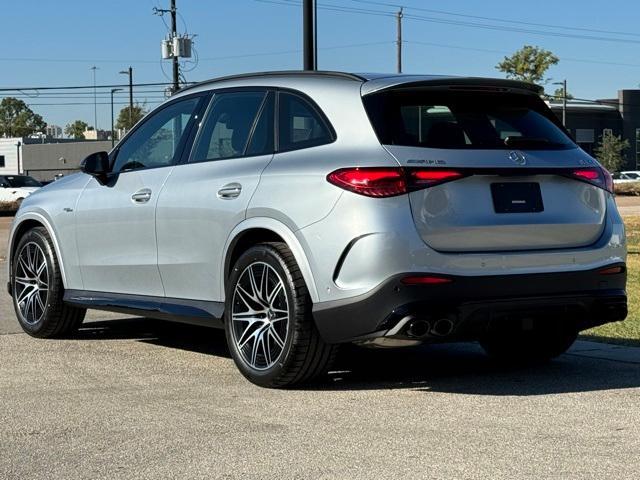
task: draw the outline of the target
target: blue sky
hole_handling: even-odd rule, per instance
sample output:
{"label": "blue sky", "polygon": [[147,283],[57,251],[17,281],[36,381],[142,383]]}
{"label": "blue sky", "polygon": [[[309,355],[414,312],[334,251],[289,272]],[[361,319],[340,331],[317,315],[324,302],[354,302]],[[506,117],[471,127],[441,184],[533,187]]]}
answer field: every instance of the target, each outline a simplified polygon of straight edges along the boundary
{"label": "blue sky", "polygon": [[[432,2],[424,0],[378,0],[382,3],[405,5],[407,14],[436,19],[515,27],[522,29],[621,39],[625,42],[574,38],[446,24],[408,18],[404,19],[404,72],[489,76],[502,76],[494,67],[507,54],[526,44],[538,45],[556,53],[562,60],[547,73],[555,80],[568,79],[570,92],[581,98],[612,98],[620,88],[637,88],[640,81],[640,31],[637,27],[640,16],[640,3],[627,0],[609,0],[605,3],[574,0],[525,2],[510,0]],[[153,6],[168,7],[168,0],[105,0],[100,2],[69,0],[54,2],[0,0],[3,40],[0,44],[0,87],[92,85],[91,65],[97,65],[97,84],[125,83],[126,77],[117,73],[131,64],[136,84],[166,81],[161,69],[160,42],[167,32],[161,18],[152,15]],[[248,71],[301,68],[301,8],[288,0],[275,0],[272,4],[253,0],[178,0],[179,30],[197,34],[195,46],[201,59],[194,70],[185,74],[189,81]],[[321,9],[318,16],[320,68],[351,71],[393,71],[395,67],[395,19],[384,15],[348,13]],[[48,121],[62,126],[75,119],[82,119],[93,125],[93,96],[88,89],[84,95],[68,98],[40,91],[39,97],[21,97]],[[352,0],[318,0],[319,4],[393,13],[396,7],[363,3]],[[110,118],[108,93],[99,93],[98,128],[109,128]],[[135,99],[154,107],[163,95],[155,88],[139,88]],[[620,34],[547,28],[513,23],[508,20],[628,33]],[[506,19],[501,22],[414,10],[409,7],[437,9],[452,13]],[[116,94],[117,102],[127,102],[125,91]],[[43,105],[51,103],[83,103],[87,105]],[[170,65],[165,62],[165,70],[169,75]]]}

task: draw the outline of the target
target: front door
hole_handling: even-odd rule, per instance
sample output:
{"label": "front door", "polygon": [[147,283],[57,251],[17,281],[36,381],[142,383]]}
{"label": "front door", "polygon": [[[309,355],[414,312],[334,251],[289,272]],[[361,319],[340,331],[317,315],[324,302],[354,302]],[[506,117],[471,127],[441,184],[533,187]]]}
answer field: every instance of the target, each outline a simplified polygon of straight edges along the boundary
{"label": "front door", "polygon": [[145,119],[117,148],[112,155],[112,173],[105,185],[92,178],[81,195],[76,206],[77,227],[76,232],[79,258],[84,289],[90,291],[120,293],[153,296],[164,296],[164,291],[157,265],[157,249],[155,223],[155,210],[159,196],[165,182],[181,153],[187,133],[193,127],[198,106],[202,100],[202,96],[192,96],[168,104]]}
{"label": "front door", "polygon": [[216,93],[203,121],[188,162],[174,167],[159,198],[157,210],[158,264],[167,297],[215,301],[221,301],[222,280],[220,276],[224,247],[230,233],[237,224],[244,220],[249,201],[258,184],[261,173],[272,159],[274,148],[274,94],[258,90]]}

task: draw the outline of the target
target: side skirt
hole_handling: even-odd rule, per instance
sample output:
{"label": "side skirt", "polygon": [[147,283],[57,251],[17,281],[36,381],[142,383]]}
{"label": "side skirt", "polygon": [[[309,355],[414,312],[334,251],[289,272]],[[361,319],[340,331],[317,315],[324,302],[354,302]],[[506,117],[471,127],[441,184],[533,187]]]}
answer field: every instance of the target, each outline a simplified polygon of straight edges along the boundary
{"label": "side skirt", "polygon": [[224,308],[224,302],[218,302],[170,298],[99,292],[76,290],[66,290],[63,298],[64,302],[77,307],[102,310],[151,318],[217,328],[224,328],[223,318]]}

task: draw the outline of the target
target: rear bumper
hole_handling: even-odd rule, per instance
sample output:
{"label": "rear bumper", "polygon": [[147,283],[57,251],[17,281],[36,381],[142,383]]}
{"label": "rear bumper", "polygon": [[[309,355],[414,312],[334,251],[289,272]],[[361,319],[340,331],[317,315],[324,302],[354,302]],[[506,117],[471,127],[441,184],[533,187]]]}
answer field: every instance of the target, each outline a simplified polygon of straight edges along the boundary
{"label": "rear bumper", "polygon": [[[313,313],[317,327],[324,340],[330,343],[339,343],[380,337],[390,334],[401,337],[406,336],[405,329],[394,328],[409,316],[432,322],[442,318],[448,318],[454,325],[446,340],[479,338],[495,321],[513,318],[513,322],[533,318],[561,318],[574,320],[580,330],[626,318],[627,313],[626,282],[626,268],[620,273],[604,275],[599,273],[602,269],[625,264],[613,264],[594,270],[573,272],[487,276],[451,276],[451,283],[432,285],[405,285],[400,281],[409,274],[393,276],[369,293],[357,297],[314,305]],[[431,340],[445,340],[441,337]]]}

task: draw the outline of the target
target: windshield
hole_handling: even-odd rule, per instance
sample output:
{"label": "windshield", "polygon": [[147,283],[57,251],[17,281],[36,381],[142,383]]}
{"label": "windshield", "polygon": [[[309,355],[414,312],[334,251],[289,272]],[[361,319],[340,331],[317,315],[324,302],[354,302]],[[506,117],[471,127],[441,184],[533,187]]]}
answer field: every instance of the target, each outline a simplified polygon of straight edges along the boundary
{"label": "windshield", "polygon": [[6,182],[9,186],[13,188],[30,187],[40,187],[43,185],[33,178],[29,176],[25,176],[19,175],[21,176],[5,176],[4,178]]}
{"label": "windshield", "polygon": [[382,144],[450,149],[563,149],[576,148],[575,144],[562,129],[557,119],[540,98],[534,95],[499,93],[444,91],[421,89],[377,93],[364,97],[365,109]]}
{"label": "windshield", "polygon": [[627,173],[625,174],[624,174],[627,178],[632,179],[640,179],[640,174],[634,173]]}

